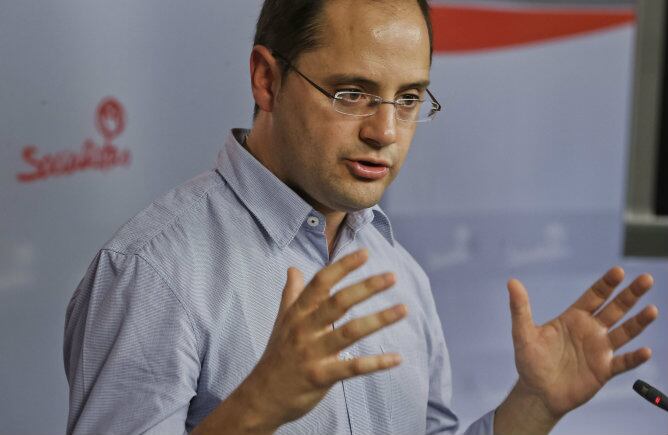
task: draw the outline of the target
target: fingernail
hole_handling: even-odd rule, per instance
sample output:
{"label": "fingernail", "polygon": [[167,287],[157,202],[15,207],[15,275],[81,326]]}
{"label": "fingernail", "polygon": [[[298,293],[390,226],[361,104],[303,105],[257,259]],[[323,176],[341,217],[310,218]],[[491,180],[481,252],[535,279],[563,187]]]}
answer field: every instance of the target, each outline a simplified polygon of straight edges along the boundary
{"label": "fingernail", "polygon": [[390,284],[395,282],[395,277],[394,273],[390,272],[387,272],[383,274],[383,279],[384,279],[386,283]]}

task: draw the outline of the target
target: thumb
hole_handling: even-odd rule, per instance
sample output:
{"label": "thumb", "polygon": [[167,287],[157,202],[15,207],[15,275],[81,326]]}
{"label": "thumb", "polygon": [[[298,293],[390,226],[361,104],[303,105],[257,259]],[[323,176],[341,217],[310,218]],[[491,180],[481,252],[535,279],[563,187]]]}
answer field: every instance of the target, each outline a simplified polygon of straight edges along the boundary
{"label": "thumb", "polygon": [[290,308],[298,298],[304,288],[304,280],[302,272],[298,269],[294,267],[289,267],[287,271],[287,278],[285,286],[283,290],[282,297],[279,309],[279,316]]}
{"label": "thumb", "polygon": [[527,343],[532,326],[534,326],[531,311],[528,294],[523,284],[518,279],[512,279],[508,281],[507,287],[509,294],[509,299],[512,323],[512,331],[513,341],[517,344],[522,344]]}

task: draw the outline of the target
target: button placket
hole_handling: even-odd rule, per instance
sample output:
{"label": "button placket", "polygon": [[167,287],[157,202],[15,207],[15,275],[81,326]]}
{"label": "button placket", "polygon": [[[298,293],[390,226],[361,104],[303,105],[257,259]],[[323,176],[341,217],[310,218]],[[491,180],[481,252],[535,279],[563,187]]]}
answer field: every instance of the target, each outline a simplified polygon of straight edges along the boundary
{"label": "button placket", "polygon": [[[345,401],[348,413],[351,432],[352,435],[364,435],[373,433],[372,425],[370,419],[370,415],[364,377],[354,377],[342,380]],[[360,342],[356,342],[346,349],[339,352],[338,357],[339,361],[349,361],[354,359],[363,355],[369,355],[380,353],[380,349],[362,349],[366,346],[360,346]],[[352,307],[346,314],[335,322],[334,327],[338,328],[355,318],[360,317],[358,307]]]}

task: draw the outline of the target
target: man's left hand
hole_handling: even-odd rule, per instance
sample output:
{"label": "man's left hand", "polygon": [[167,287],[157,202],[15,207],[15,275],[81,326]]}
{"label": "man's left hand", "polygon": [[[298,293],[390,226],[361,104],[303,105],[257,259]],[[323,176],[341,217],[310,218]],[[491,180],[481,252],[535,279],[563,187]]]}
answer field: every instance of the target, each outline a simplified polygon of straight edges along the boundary
{"label": "man's left hand", "polygon": [[[588,401],[614,376],[632,369],[647,361],[651,356],[651,350],[646,347],[619,354],[614,353],[643,331],[658,315],[658,308],[651,304],[620,325],[614,327],[653,285],[653,278],[648,274],[640,275],[627,287],[606,304],[613,291],[624,280],[624,271],[619,267],[614,267],[593,284],[578,300],[560,315],[543,325],[534,325],[527,292],[522,283],[514,278],[508,282],[515,358],[519,379],[508,400],[542,412],[543,421],[555,422],[565,414]],[[502,410],[505,402],[497,411],[497,417]],[[513,419],[520,415],[512,411]]]}

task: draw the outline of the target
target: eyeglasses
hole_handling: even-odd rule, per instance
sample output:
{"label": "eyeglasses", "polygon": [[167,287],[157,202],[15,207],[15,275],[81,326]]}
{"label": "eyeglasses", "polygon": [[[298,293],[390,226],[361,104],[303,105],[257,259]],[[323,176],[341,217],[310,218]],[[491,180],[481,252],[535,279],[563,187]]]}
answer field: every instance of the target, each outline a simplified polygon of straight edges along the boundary
{"label": "eyeglasses", "polygon": [[386,100],[376,95],[355,91],[340,91],[332,94],[314,82],[292,65],[289,60],[276,51],[272,51],[273,55],[297,73],[316,89],[332,100],[334,110],[341,114],[358,117],[369,117],[378,112],[381,104],[390,104],[394,106],[396,119],[407,122],[421,123],[431,121],[442,108],[440,104],[429,90],[424,88],[431,101],[421,98],[417,95],[410,95],[394,100]]}

